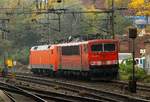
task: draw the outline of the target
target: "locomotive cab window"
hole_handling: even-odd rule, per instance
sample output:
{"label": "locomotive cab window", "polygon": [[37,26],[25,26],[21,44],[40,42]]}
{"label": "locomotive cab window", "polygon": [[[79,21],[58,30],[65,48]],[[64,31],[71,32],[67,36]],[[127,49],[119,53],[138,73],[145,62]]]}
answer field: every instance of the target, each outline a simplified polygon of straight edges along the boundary
{"label": "locomotive cab window", "polygon": [[79,46],[63,46],[62,49],[62,55],[80,55]]}
{"label": "locomotive cab window", "polygon": [[115,44],[104,44],[104,51],[115,51]]}
{"label": "locomotive cab window", "polygon": [[95,44],[91,46],[91,51],[96,52],[102,52],[103,50],[102,44]]}

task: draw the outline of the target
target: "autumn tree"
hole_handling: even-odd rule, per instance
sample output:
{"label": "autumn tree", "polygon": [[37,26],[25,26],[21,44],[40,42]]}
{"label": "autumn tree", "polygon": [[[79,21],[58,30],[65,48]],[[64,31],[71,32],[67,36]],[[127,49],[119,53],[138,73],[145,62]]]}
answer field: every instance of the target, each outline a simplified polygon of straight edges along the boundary
{"label": "autumn tree", "polygon": [[[131,25],[131,20],[127,17],[122,14],[123,10],[127,8],[128,8],[128,4],[130,0],[114,0],[114,11],[115,9],[114,16],[114,29],[115,27],[114,31],[115,29],[115,34],[123,35],[123,34],[127,33],[126,29]],[[107,8],[111,10],[112,8],[112,0],[106,0],[106,2]],[[111,18],[111,13],[110,15],[110,20]]]}
{"label": "autumn tree", "polygon": [[150,4],[149,0],[131,0],[131,1],[128,6],[129,6],[130,9],[134,9],[136,13],[136,15],[142,16],[147,15],[145,16],[150,15]]}

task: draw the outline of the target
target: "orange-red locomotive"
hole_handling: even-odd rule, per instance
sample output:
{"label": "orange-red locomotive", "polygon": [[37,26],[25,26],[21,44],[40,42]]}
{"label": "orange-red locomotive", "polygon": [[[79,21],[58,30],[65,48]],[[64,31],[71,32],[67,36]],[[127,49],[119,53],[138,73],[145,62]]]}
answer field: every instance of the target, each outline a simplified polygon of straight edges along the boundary
{"label": "orange-red locomotive", "polygon": [[80,42],[67,43],[59,44],[48,45],[36,46],[32,47],[30,51],[30,65],[32,69],[31,69],[34,74],[54,75],[61,76],[75,76],[88,77],[92,77],[108,79],[112,79],[117,78],[118,74],[118,41],[116,40],[109,39],[105,40],[97,39],[96,40],[92,40]]}

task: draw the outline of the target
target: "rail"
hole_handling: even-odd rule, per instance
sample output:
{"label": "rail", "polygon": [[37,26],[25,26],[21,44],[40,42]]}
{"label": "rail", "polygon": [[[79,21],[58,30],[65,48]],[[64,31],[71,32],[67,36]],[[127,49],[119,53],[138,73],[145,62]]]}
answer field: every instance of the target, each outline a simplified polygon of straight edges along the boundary
{"label": "rail", "polygon": [[[51,86],[52,84],[56,84],[63,88],[70,90],[77,91],[75,92],[80,92],[82,90],[87,90],[85,91],[89,93],[87,94],[94,95],[95,98],[96,96],[100,98],[102,96],[108,99],[109,100],[114,99],[113,101],[123,101],[127,102],[125,101],[140,102],[149,102],[149,100],[139,98],[130,96],[128,95],[120,94],[112,92],[106,91],[101,90],[93,88],[83,86],[70,83],[59,81],[46,79],[37,77],[33,77],[25,76],[17,75],[17,78],[15,79],[27,81],[30,82],[32,82],[40,84],[49,85]],[[109,96],[109,99],[108,98]]]}
{"label": "rail", "polygon": [[15,93],[23,95],[31,98],[35,100],[35,101],[42,102],[47,102],[47,101],[41,98],[40,97],[33,94],[27,91],[15,86],[9,84],[4,82],[0,81],[0,89],[3,90]]}
{"label": "rail", "polygon": [[17,102],[17,101],[12,95],[5,91],[3,91],[6,96],[13,102]]}

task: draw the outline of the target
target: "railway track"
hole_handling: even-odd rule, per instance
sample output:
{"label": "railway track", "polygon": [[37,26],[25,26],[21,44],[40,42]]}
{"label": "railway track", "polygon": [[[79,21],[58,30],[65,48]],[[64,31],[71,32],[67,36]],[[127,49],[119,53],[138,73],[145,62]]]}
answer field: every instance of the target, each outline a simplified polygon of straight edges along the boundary
{"label": "railway track", "polygon": [[[148,91],[150,91],[150,85],[140,84],[142,83],[137,83],[137,90]],[[122,85],[127,86],[128,86],[128,82],[122,81],[112,80],[114,81],[110,81],[113,83]]]}
{"label": "railway track", "polygon": [[95,99],[102,100],[102,99],[110,102],[132,102],[130,101],[135,102],[149,102],[149,100],[143,99],[138,98],[127,95],[115,93],[116,92],[111,92],[98,89],[92,88],[85,86],[75,84],[71,83],[64,82],[60,81],[53,80],[40,78],[38,77],[31,77],[27,76],[17,75],[17,78],[15,79],[25,81],[38,84],[50,86],[54,86],[53,87],[57,85],[59,89],[63,89],[75,92],[79,94],[82,94],[80,93],[84,92],[84,95],[91,98]]}
{"label": "railway track", "polygon": [[29,91],[33,92],[37,95],[44,98],[49,99],[56,101],[60,101],[71,102],[105,102],[105,100],[102,101],[97,99],[94,99],[86,97],[81,97],[72,95],[68,95],[61,93],[53,92],[49,91],[45,91],[33,88],[19,86],[22,88]]}
{"label": "railway track", "polygon": [[22,89],[13,85],[11,85],[7,83],[0,81],[0,89],[6,92],[4,92],[5,94],[6,95],[7,95],[12,102],[19,102],[9,93],[7,92],[17,93],[15,94],[20,94],[27,97],[28,99],[29,97],[31,101],[31,99],[37,102],[47,102],[47,101],[34,94],[33,94],[28,91]]}
{"label": "railway track", "polygon": [[3,91],[6,96],[13,102],[17,102],[17,100],[9,93],[5,91]]}
{"label": "railway track", "polygon": [[[3,83],[0,83],[1,84],[5,86],[0,86],[0,89],[5,90],[10,92],[14,92],[20,94],[26,95],[34,99],[35,101],[36,102],[48,102],[52,100],[56,102],[81,102],[79,101],[84,102],[105,102],[104,100],[102,101],[96,99],[92,99],[87,97],[80,97],[69,95],[67,95],[59,93],[54,92],[46,91],[39,90],[34,88],[24,87],[22,85],[12,86],[8,84],[1,82]],[[19,102],[21,101],[16,101],[16,100],[10,93],[6,92],[4,93],[9,97],[12,102]],[[32,91],[32,95],[31,93]],[[47,100],[49,101],[46,101]]]}
{"label": "railway track", "polygon": [[[74,95],[59,92],[51,91],[44,91],[41,89],[35,88],[35,87],[34,85],[31,89],[31,87],[26,87],[28,86],[32,86],[30,82],[30,85],[25,84],[24,86],[21,82],[21,85],[16,84],[18,85],[16,86],[32,92],[37,95],[45,99],[45,98],[47,99],[51,99],[55,101],[59,101],[60,102],[61,99],[61,101],[70,102],[117,102],[119,101],[111,98],[110,98],[102,96],[99,96],[95,94],[90,93],[92,94],[90,94],[86,92],[82,93],[82,96],[81,93],[79,91],[75,90],[72,89],[68,87],[68,88],[63,87],[59,87],[59,88],[64,89],[69,91],[73,91],[74,93],[76,92],[81,94],[79,95],[72,94]],[[38,82],[34,80],[35,81],[28,79],[30,80],[23,80],[26,81],[32,82],[38,84],[43,84],[49,86],[55,86],[54,84],[52,85],[51,83],[51,85],[47,83],[47,84],[40,81],[41,82]],[[20,78],[19,80],[21,80]]]}
{"label": "railway track", "polygon": [[[126,81],[113,80],[109,81],[97,81],[93,83],[93,81],[91,82],[92,81],[75,80],[71,80],[71,81],[67,79],[68,80],[62,79],[59,78],[60,81],[67,82],[75,84],[81,84],[85,86],[98,88],[101,87],[106,87],[104,86],[108,87],[108,91],[111,87],[109,86],[115,86],[111,88],[115,88],[118,87],[118,91],[119,90],[123,92],[119,92],[124,94],[129,93],[128,90],[128,82]],[[144,93],[146,94],[150,94],[150,85],[141,83],[137,83],[137,89],[138,93],[141,92],[140,94]],[[18,75],[33,76],[30,72],[30,74],[28,73],[18,73]],[[141,96],[141,98],[149,99],[150,101],[150,96],[146,95],[148,96]],[[57,80],[59,79],[58,78],[54,78],[52,79]],[[48,77],[43,77],[49,79],[51,78]],[[38,75],[37,77],[39,77]]]}
{"label": "railway track", "polygon": [[[125,89],[125,90],[128,90],[128,82],[127,81],[111,80],[111,81],[106,81],[106,82],[104,82],[104,81],[102,82],[102,81],[96,82],[94,81],[95,84],[97,84],[97,85],[94,85],[94,87],[97,87],[98,88],[100,84],[108,85],[109,83],[112,83],[110,85],[113,85],[119,87],[121,90],[124,90]],[[143,84],[143,83],[137,83],[137,89],[138,91],[143,91],[143,92],[150,92],[150,85],[147,84]],[[24,76],[33,76],[31,73],[29,74],[29,73],[18,73],[18,75],[24,75]],[[77,85],[79,81],[76,81],[74,80],[74,81],[71,80],[71,81],[68,80],[67,81],[63,79],[63,80],[61,79],[64,82],[65,81],[65,82],[75,83],[76,84],[76,82],[77,82]],[[90,86],[90,85],[87,85],[87,81],[86,82],[85,81],[80,82],[80,84],[86,85],[85,86]],[[92,83],[92,85],[91,86],[93,86],[93,83],[92,82],[88,82],[88,84],[91,84]],[[54,78],[54,80],[57,80],[57,78],[56,79]],[[44,77],[47,78],[47,77]],[[150,96],[149,99],[150,99]],[[38,76],[38,77],[40,77]],[[107,83],[105,84],[105,83]]]}

